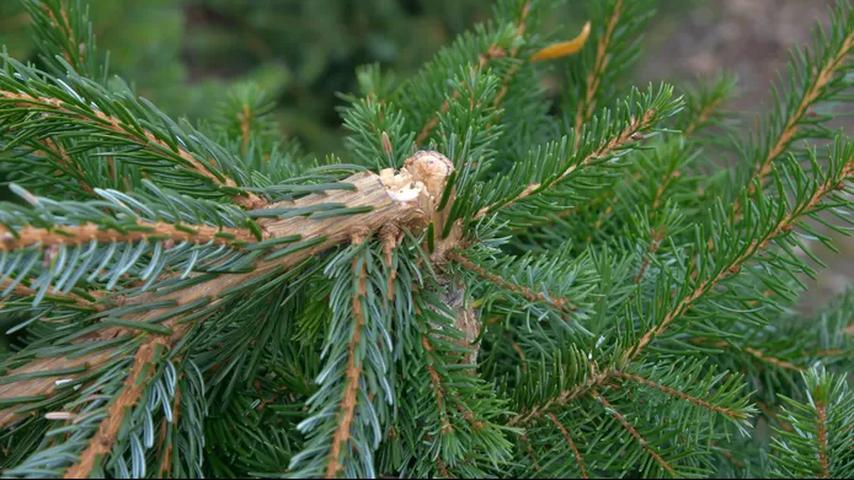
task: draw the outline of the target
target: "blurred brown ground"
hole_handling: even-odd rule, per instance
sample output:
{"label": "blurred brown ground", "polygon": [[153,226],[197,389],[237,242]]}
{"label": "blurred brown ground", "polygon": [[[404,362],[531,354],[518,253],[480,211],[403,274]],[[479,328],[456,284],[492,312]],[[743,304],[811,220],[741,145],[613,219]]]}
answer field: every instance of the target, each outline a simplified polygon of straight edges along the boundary
{"label": "blurred brown ground", "polygon": [[[665,0],[648,31],[644,54],[636,71],[637,79],[642,82],[665,80],[688,80],[711,77],[723,69],[736,74],[739,82],[738,93],[729,106],[746,126],[751,126],[757,114],[764,112],[772,99],[771,84],[785,67],[789,48],[808,44],[814,26],[819,22],[827,26],[829,9],[835,2],[828,0],[712,0],[688,2],[684,0]],[[828,268],[819,270],[817,280],[807,282],[811,290],[804,295],[803,311],[813,312],[833,296],[851,288],[854,277],[854,237],[834,236],[840,252],[834,253],[819,245],[817,251],[828,264]],[[850,135],[854,123],[851,118],[837,120],[835,127],[844,129]]]}
{"label": "blurred brown ground", "polygon": [[835,2],[828,0],[708,0],[702,1],[662,0],[659,12],[648,29],[645,56],[637,72],[641,81],[665,78],[687,79],[709,77],[724,69],[738,75],[741,93],[730,106],[741,111],[759,111],[770,99],[770,84],[785,65],[789,49],[794,46],[809,44],[812,28],[819,22],[827,26],[829,9]]}

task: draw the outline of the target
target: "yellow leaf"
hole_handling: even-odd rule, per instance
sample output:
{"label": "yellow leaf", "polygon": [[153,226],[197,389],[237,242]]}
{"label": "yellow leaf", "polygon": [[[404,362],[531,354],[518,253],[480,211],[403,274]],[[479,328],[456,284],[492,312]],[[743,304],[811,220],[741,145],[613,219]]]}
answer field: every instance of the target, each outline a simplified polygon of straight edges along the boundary
{"label": "yellow leaf", "polygon": [[579,52],[583,47],[589,37],[591,25],[589,20],[583,27],[578,36],[570,40],[553,44],[543,48],[530,57],[531,62],[543,61],[568,56]]}

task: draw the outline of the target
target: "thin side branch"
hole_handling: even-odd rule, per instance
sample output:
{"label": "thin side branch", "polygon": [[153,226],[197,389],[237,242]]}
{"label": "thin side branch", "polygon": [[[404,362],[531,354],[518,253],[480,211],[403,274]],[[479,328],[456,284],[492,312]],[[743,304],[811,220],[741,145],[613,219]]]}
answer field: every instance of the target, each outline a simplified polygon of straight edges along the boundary
{"label": "thin side branch", "polygon": [[618,134],[604,143],[577,163],[568,167],[559,175],[545,186],[538,183],[528,185],[522,192],[512,199],[484,207],[475,214],[472,220],[477,220],[499,209],[507,208],[531,195],[562,181],[578,169],[586,166],[595,161],[606,157],[634,142],[642,139],[640,132],[651,127],[652,121],[656,114],[655,110],[651,109],[644,112],[640,117],[636,117]]}
{"label": "thin side branch", "polygon": [[[432,364],[427,363],[426,367],[428,371],[433,389],[434,395],[441,418],[441,422],[440,431],[446,434],[451,432],[453,428],[448,418],[445,406],[445,393],[439,373]],[[426,336],[422,336],[421,342],[423,347],[428,354],[432,354],[433,348],[429,340]]]}
{"label": "thin side branch", "polygon": [[803,371],[804,369],[792,363],[769,355],[757,349],[750,347],[745,347],[744,351],[761,361],[779,368],[797,371]]}
{"label": "thin side branch", "polygon": [[[623,4],[622,0],[618,0],[611,15],[608,20],[604,35],[598,39],[596,54],[593,67],[588,74],[587,78],[585,95],[583,101],[579,102],[576,111],[574,128],[576,132],[580,132],[585,122],[589,120],[595,110],[595,98],[600,86],[601,80],[608,63],[608,49],[611,42],[618,23],[622,14]],[[576,149],[580,140],[580,136],[576,136]]]}
{"label": "thin side branch", "polygon": [[696,115],[685,128],[683,132],[683,137],[689,137],[706,124],[721,104],[727,97],[722,95],[717,97],[712,101],[706,104],[698,111]]}
{"label": "thin side branch", "polygon": [[[100,351],[81,357],[65,357],[36,359],[24,365],[6,372],[2,375],[6,378],[22,377],[28,379],[0,384],[0,399],[8,399],[22,397],[35,397],[52,395],[58,388],[58,381],[71,380],[81,375],[98,368],[114,357],[114,351]],[[0,429],[21,418],[14,406],[4,409],[0,409]],[[70,371],[79,371],[74,374],[63,373]]]}
{"label": "thin side branch", "polygon": [[552,412],[547,416],[551,421],[559,430],[564,438],[565,441],[573,453],[580,473],[581,478],[585,479],[589,478],[582,456],[565,425],[562,424]]}
{"label": "thin side branch", "polygon": [[[57,301],[66,303],[86,310],[101,311],[105,309],[106,305],[97,303],[89,300],[79,295],[70,292],[66,293],[58,291],[53,288],[49,288],[46,294],[46,296]],[[12,288],[10,294],[19,297],[27,297],[34,296],[38,294],[37,290],[26,285],[21,281]],[[4,291],[13,282],[9,278],[0,282],[0,292]]]}
{"label": "thin side branch", "polygon": [[635,283],[640,283],[650,265],[652,258],[658,250],[659,247],[664,235],[664,227],[652,230],[652,238],[649,246],[645,254],[640,268],[635,278]]}
{"label": "thin side branch", "polygon": [[[164,141],[156,137],[152,132],[130,128],[117,118],[106,114],[99,110],[94,110],[95,120],[100,128],[116,133],[129,140],[141,147],[149,150],[158,155],[166,155],[177,157],[201,175],[209,179],[216,185],[223,185],[229,187],[236,187],[234,180],[212,172],[190,152],[179,146],[175,151]],[[54,114],[59,116],[87,121],[94,120],[74,110],[73,106],[66,104],[62,99],[47,97],[34,97],[26,93],[0,90],[0,99],[4,99],[12,102],[16,105],[25,108],[36,108],[44,115]],[[250,209],[260,208],[266,204],[264,200],[252,193],[244,193],[234,197],[235,202],[244,207]]]}
{"label": "thin side branch", "polygon": [[[508,52],[493,42],[487,49],[487,51],[479,55],[478,60],[478,69],[481,70],[487,66],[491,60],[499,58],[515,58],[518,54],[518,47],[515,47]],[[450,107],[450,100],[445,100],[436,112],[425,124],[421,129],[416,137],[415,144],[420,145],[427,140],[432,132],[439,123],[441,115],[447,112]],[[526,23],[530,10],[531,4],[531,0],[527,0],[523,6],[521,12],[520,17],[517,23],[516,35],[519,39],[524,35],[526,28]],[[510,81],[518,69],[518,67],[514,67],[508,73],[503,80],[501,89],[495,98],[494,105],[497,106],[506,94]],[[461,94],[458,90],[451,93],[451,100],[457,100]]]}
{"label": "thin side branch", "polygon": [[680,390],[664,385],[641,376],[621,371],[615,371],[615,376],[659,391],[671,397],[685,401],[710,411],[715,412],[734,419],[741,420],[745,418],[743,414],[728,408],[713,404],[701,398],[696,397]]}
{"label": "thin side branch", "polygon": [[[750,194],[755,191],[757,180],[760,184],[772,170],[774,160],[784,153],[795,138],[801,127],[801,123],[811,107],[820,97],[829,83],[833,80],[837,72],[844,64],[847,57],[854,48],[854,32],[851,32],[844,40],[839,50],[819,69],[815,72],[815,76],[810,79],[810,86],[804,93],[797,107],[791,116],[789,116],[783,128],[751,177],[747,187]],[[742,205],[737,202],[734,206],[734,211],[738,213]]]}
{"label": "thin side branch", "polygon": [[614,406],[603,396],[594,390],[592,395],[613,417],[641,446],[659,465],[673,477],[678,476],[671,465],[662,458],[660,454],[651,447],[648,442]]}
{"label": "thin side branch", "polygon": [[458,263],[466,269],[501,288],[519,295],[531,302],[541,303],[546,304],[557,310],[567,314],[572,313],[575,309],[571,302],[564,298],[534,292],[530,288],[510,282],[488,271],[457,251],[447,253],[447,258]]}
{"label": "thin side branch", "polygon": [[74,162],[69,156],[65,149],[57,142],[49,138],[46,138],[38,142],[43,152],[49,156],[53,156],[69,175],[77,179],[77,182],[81,189],[87,193],[93,195],[95,194],[94,188],[84,180],[84,174],[83,170],[79,164]]}

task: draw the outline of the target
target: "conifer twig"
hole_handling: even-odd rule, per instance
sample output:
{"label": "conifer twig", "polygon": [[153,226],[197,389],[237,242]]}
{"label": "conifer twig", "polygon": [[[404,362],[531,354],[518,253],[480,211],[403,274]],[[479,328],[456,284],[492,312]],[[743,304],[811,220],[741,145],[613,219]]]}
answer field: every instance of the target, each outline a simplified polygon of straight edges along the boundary
{"label": "conifer twig", "polygon": [[826,406],[822,400],[815,398],[816,418],[816,422],[819,464],[821,469],[820,478],[830,478],[828,454],[827,423]]}
{"label": "conifer twig", "polygon": [[453,251],[446,254],[447,258],[458,263],[466,269],[486,280],[505,290],[515,293],[532,302],[544,303],[559,311],[568,314],[572,313],[575,309],[571,302],[564,298],[552,296],[541,292],[536,293],[527,287],[513,283],[500,277],[490,272],[478,265],[458,251]]}
{"label": "conifer twig", "polygon": [[531,195],[562,181],[578,169],[586,166],[595,161],[612,155],[618,150],[630,144],[643,138],[640,132],[651,127],[654,118],[656,114],[655,110],[649,108],[641,116],[633,118],[631,122],[620,132],[615,136],[607,140],[592,152],[586,156],[579,162],[569,166],[545,186],[538,183],[530,184],[512,199],[496,203],[482,208],[474,215],[473,220],[477,220],[499,209],[508,208]]}
{"label": "conifer twig", "polygon": [[548,418],[560,432],[568,446],[572,451],[579,469],[580,477],[585,479],[589,478],[582,456],[565,425],[557,419],[556,415],[549,413]]}
{"label": "conifer twig", "polygon": [[[43,97],[36,97],[23,92],[16,92],[8,90],[0,90],[0,100],[5,100],[23,108],[36,109],[44,115],[54,115],[89,122],[96,122],[98,127],[118,134],[141,147],[159,155],[164,154],[177,157],[190,166],[197,173],[209,179],[216,185],[221,185],[229,187],[236,187],[235,181],[221,174],[214,173],[187,150],[180,146],[173,149],[164,141],[149,131],[130,128],[121,119],[106,114],[98,109],[94,110],[95,119],[91,119],[79,112],[59,98]],[[235,202],[246,208],[252,209],[262,207],[266,202],[252,192],[245,192],[234,197]]]}
{"label": "conifer twig", "polygon": [[[832,178],[827,178],[801,207],[783,216],[763,239],[752,241],[742,253],[720,269],[719,273],[710,279],[702,281],[688,294],[678,301],[664,316],[661,322],[651,328],[632,346],[627,349],[622,357],[621,364],[627,364],[638,356],[641,352],[652,340],[666,331],[672,322],[686,312],[692,304],[723,280],[739,272],[741,265],[755,254],[768,246],[775,238],[790,231],[801,217],[812,213],[825,196],[841,185]],[[507,425],[524,424],[534,418],[539,418],[553,407],[566,405],[616,376],[620,370],[615,367],[590,375],[584,383],[562,391],[542,404],[511,418]],[[844,164],[840,176],[843,183],[854,175],[854,158],[844,159]]]}
{"label": "conifer twig", "polygon": [[745,347],[743,350],[752,356],[760,360],[761,361],[779,368],[797,371],[803,371],[804,369],[790,362],[769,355],[755,348],[749,347]]}
{"label": "conifer twig", "polygon": [[[335,478],[344,467],[340,462],[340,457],[342,450],[350,439],[350,429],[354,419],[358,399],[358,395],[361,373],[361,366],[357,358],[357,350],[361,341],[362,330],[366,321],[362,308],[362,300],[367,293],[367,274],[365,262],[359,262],[358,258],[353,258],[353,270],[357,270],[357,286],[352,296],[352,313],[355,321],[352,336],[348,345],[348,357],[346,371],[346,378],[343,397],[340,404],[338,426],[333,435],[325,474],[327,478]],[[361,243],[362,239],[360,239],[353,243]]]}
{"label": "conifer twig", "polygon": [[[574,128],[576,132],[580,132],[585,122],[589,120],[595,111],[595,98],[598,91],[602,76],[608,63],[608,49],[622,14],[623,6],[623,0],[617,0],[610,17],[608,18],[604,34],[599,39],[597,43],[596,54],[593,68],[589,72],[587,77],[585,94],[581,101],[577,105],[575,116]],[[576,149],[580,141],[580,137],[576,135]]]}
{"label": "conifer twig", "polygon": [[642,376],[621,371],[615,371],[614,376],[626,380],[655,389],[671,397],[686,401],[700,407],[726,416],[735,419],[742,420],[746,417],[740,413],[728,408],[715,405],[701,398],[691,395],[687,393],[651,380]]}
{"label": "conifer twig", "polygon": [[683,130],[683,136],[687,137],[694,134],[706,124],[721,104],[726,98],[726,96],[722,95],[714,98],[708,103],[704,104]]}
{"label": "conifer twig", "polygon": [[153,361],[164,350],[168,340],[163,337],[152,337],[140,346],[135,355],[133,364],[121,389],[108,408],[104,419],[75,464],[67,469],[64,478],[88,478],[92,472],[100,458],[109,452],[119,433],[125,417],[137,402],[150,381],[155,375],[156,370]]}
{"label": "conifer twig", "polygon": [[46,154],[52,155],[59,160],[61,165],[65,167],[73,176],[77,178],[77,182],[84,191],[89,194],[94,194],[93,187],[84,181],[84,173],[80,165],[72,161],[63,147],[57,142],[49,138],[46,138],[38,142]]}
{"label": "conifer twig", "polygon": [[[805,90],[793,112],[788,116],[784,125],[753,172],[747,184],[748,194],[753,194],[759,183],[760,186],[772,169],[774,160],[781,156],[795,139],[801,127],[801,123],[808,114],[810,108],[822,95],[826,87],[833,81],[836,74],[845,64],[846,59],[854,48],[854,31],[851,31],[843,40],[838,51],[829,57],[827,62],[817,69],[811,71],[815,74],[809,80],[809,87]],[[740,199],[737,199],[733,206],[733,210],[736,214],[740,213],[742,207]]]}
{"label": "conifer twig", "polygon": [[[478,56],[478,69],[481,70],[485,68],[491,60],[499,58],[515,58],[518,53],[518,46],[513,48],[508,52],[495,43],[488,47],[486,51]],[[445,100],[436,112],[422,127],[416,137],[415,144],[420,145],[427,140],[432,132],[439,123],[441,115],[447,112],[450,107],[450,100]],[[527,18],[530,12],[531,0],[527,0],[522,7],[519,19],[517,23],[516,34],[517,38],[522,38],[525,32]],[[505,95],[508,88],[509,82],[518,67],[514,67],[505,77],[502,83],[502,86],[495,98],[494,103],[497,106]],[[456,100],[462,94],[457,90],[451,93],[451,100]]]}
{"label": "conifer twig", "polygon": [[675,471],[671,465],[663,459],[659,453],[649,445],[649,443],[625,417],[603,396],[594,389],[591,394],[613,417],[641,446],[659,465],[673,477],[677,476]]}
{"label": "conifer twig", "polygon": [[[26,364],[5,372],[4,377],[11,379],[17,377],[26,378],[26,380],[11,381],[0,385],[0,400],[24,397],[41,397],[48,396],[54,393],[58,386],[57,380],[74,379],[82,373],[90,371],[99,367],[114,357],[114,351],[99,351],[80,357],[62,357],[35,359]],[[16,411],[15,407],[0,409],[0,429],[18,420],[21,416]],[[78,373],[67,373],[75,370]]]}
{"label": "conifer twig", "polygon": [[[760,240],[755,240],[748,245],[744,252],[730,262],[726,268],[721,268],[716,276],[702,281],[687,295],[681,299],[677,303],[664,317],[661,322],[646,332],[634,346],[625,352],[624,359],[628,360],[635,357],[656,337],[663,333],[673,321],[684,313],[697,300],[723,280],[738,272],[744,262],[753,257],[755,253],[765,248],[777,237],[789,231],[801,216],[811,213],[827,194],[840,186],[833,179],[829,179],[819,186],[802,208],[790,212],[784,216],[776,223],[771,231]],[[843,182],[854,173],[854,158],[844,159],[845,165],[841,176]]]}
{"label": "conifer twig", "polygon": [[[441,419],[440,431],[443,433],[450,433],[453,429],[448,418],[445,406],[445,393],[439,373],[431,363],[427,363],[426,366],[430,379],[434,396]],[[421,340],[422,346],[427,353],[431,355],[434,350],[432,345],[426,335],[422,335]]]}
{"label": "conifer twig", "polygon": [[[96,311],[103,311],[107,306],[89,300],[80,295],[70,292],[66,293],[58,291],[53,288],[49,288],[46,295],[50,298],[71,304],[79,308]],[[26,297],[38,295],[38,290],[26,285],[22,282],[18,282],[12,289],[11,294],[20,297]],[[12,283],[12,279],[0,280],[0,292],[4,291]]]}

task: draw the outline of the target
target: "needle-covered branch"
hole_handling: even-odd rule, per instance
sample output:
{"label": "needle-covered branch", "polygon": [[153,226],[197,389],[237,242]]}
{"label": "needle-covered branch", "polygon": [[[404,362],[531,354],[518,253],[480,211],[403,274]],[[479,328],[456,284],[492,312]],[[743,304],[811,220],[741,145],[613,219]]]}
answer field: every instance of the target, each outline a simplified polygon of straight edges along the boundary
{"label": "needle-covered branch", "polygon": [[[651,1],[591,1],[590,22],[575,40],[552,44],[550,0],[496,0],[495,17],[443,50],[415,78],[398,82],[375,66],[357,71],[360,97],[344,94],[345,149],[318,161],[282,140],[267,92],[247,81],[218,95],[217,119],[175,122],[116,78],[105,80],[82,3],[60,0],[27,0],[49,74],[4,56],[0,70],[0,173],[16,197],[0,205],[0,324],[7,332],[0,355],[0,467],[8,477],[236,477],[240,476],[457,477],[795,476],[850,476],[851,411],[842,375],[851,370],[851,295],[809,320],[794,306],[821,259],[812,246],[835,247],[830,234],[850,234],[854,147],[844,131],[831,137],[822,108],[845,103],[851,45],[851,9],[842,2],[812,53],[797,56],[792,81],[753,146],[738,152],[751,161],[748,185],[726,171],[710,174],[729,130],[719,110],[733,84],[727,76],[676,99],[670,86],[631,90],[620,100],[620,75],[637,55],[639,28],[651,14]],[[558,62],[567,66],[566,83],[551,87]],[[834,374],[812,373],[817,364]],[[424,142],[436,151],[414,151]]]}
{"label": "needle-covered branch", "polygon": [[[376,174],[365,172],[344,180],[354,188],[306,196],[294,201],[280,202],[267,210],[250,212],[263,220],[259,222],[264,240],[243,245],[245,249],[260,252],[264,255],[256,258],[249,272],[230,274],[206,274],[190,277],[189,286],[163,294],[155,290],[124,301],[121,309],[132,313],[120,316],[120,326],[105,327],[88,336],[103,339],[121,336],[131,324],[141,328],[156,322],[160,334],[168,334],[172,339],[167,348],[179,341],[186,327],[178,327],[181,316],[188,308],[211,308],[244,286],[275,273],[282,273],[303,261],[348,241],[355,236],[366,237],[391,224],[404,228],[423,228],[429,220],[436,194],[440,192],[451,167],[437,157],[422,155],[398,173],[389,170]],[[21,397],[14,392],[25,392],[27,397],[39,397],[47,395],[52,387],[50,383],[40,379],[14,383],[2,398]],[[18,368],[20,373],[34,374],[57,366],[36,364]],[[85,356],[71,362],[60,362],[59,368],[77,367],[87,362]],[[324,209],[312,215],[302,216],[329,204],[341,206],[336,209]],[[140,309],[132,308],[147,304],[165,306]],[[7,410],[3,410],[4,418],[11,420]]]}

